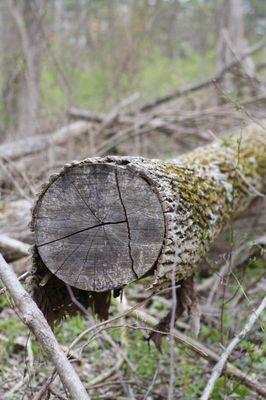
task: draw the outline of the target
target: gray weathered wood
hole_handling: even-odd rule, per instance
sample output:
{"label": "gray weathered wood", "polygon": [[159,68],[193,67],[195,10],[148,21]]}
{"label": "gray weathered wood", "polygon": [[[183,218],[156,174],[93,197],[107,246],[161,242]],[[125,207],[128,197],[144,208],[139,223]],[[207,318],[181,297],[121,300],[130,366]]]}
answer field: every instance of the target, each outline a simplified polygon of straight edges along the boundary
{"label": "gray weathered wood", "polygon": [[1,235],[0,233],[0,252],[5,255],[6,260],[10,261],[14,261],[19,259],[23,257],[29,256],[29,252],[30,246],[28,243],[25,243],[10,237],[6,235]]}
{"label": "gray weathered wood", "polygon": [[65,144],[70,137],[73,138],[78,137],[88,132],[90,125],[88,122],[82,121],[77,121],[70,124],[59,129],[52,133],[32,136],[9,143],[4,143],[0,145],[0,158],[15,160],[28,155],[38,153],[48,148],[53,145],[60,145]]}
{"label": "gray weathered wood", "polygon": [[82,290],[103,291],[119,287],[139,278],[149,271],[156,262],[160,254],[163,242],[165,229],[164,224],[164,216],[158,196],[147,181],[130,171],[124,166],[113,165],[106,163],[86,163],[71,167],[51,183],[38,202],[35,212],[34,228],[38,252],[48,269],[67,284]]}

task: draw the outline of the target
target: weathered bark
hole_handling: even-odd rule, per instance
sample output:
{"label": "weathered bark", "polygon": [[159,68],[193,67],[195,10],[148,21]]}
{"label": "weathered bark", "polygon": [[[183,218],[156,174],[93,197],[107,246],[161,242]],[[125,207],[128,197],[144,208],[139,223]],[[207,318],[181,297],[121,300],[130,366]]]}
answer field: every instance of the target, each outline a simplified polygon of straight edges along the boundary
{"label": "weathered bark", "polygon": [[266,132],[256,124],[231,137],[201,148],[170,162],[133,157],[112,157],[88,159],[67,165],[61,173],[52,177],[39,196],[33,211],[32,228],[35,234],[35,276],[41,281],[50,269],[52,276],[45,290],[52,290],[51,285],[58,281],[63,291],[64,283],[71,285],[74,289],[108,293],[112,289],[117,289],[147,274],[154,274],[152,285],[155,288],[171,284],[172,272],[175,268],[176,282],[185,279],[192,275],[200,261],[209,249],[211,244],[226,225],[250,204],[251,200],[265,190],[266,182]]}

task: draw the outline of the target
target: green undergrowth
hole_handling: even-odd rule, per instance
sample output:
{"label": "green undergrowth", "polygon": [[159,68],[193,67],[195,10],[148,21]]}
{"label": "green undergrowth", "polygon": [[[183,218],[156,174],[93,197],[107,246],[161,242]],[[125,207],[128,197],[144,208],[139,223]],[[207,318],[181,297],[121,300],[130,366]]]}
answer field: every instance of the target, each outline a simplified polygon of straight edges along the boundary
{"label": "green undergrowth", "polygon": [[[85,55],[82,56],[82,62],[79,66],[72,69],[64,68],[64,74],[48,59],[44,60],[42,71],[41,88],[41,106],[43,114],[57,113],[73,105],[77,107],[102,111],[109,111],[118,102],[135,92],[142,93],[141,101],[147,101],[155,97],[164,95],[180,88],[187,84],[195,82],[201,79],[202,59],[197,52],[190,51],[185,58],[173,59],[162,54],[160,50],[155,48],[153,52],[147,55],[132,76],[128,73],[121,73],[118,84],[119,90],[115,87],[114,80],[115,71],[105,68],[96,60],[86,59]],[[209,51],[204,60],[204,68],[205,72],[208,76],[212,74],[214,65],[215,55],[214,51]]]}
{"label": "green undergrowth", "polygon": [[[117,363],[122,353],[126,354],[126,360],[119,369],[119,378],[114,374],[104,380],[104,387],[108,389],[109,396],[104,397],[106,392],[101,389],[95,389],[90,391],[92,399],[104,398],[109,399],[117,398],[126,399],[126,396],[118,397],[117,386],[113,382],[121,380],[130,382],[137,400],[144,399],[153,381],[150,395],[154,398],[167,399],[171,370],[170,366],[171,352],[173,350],[174,364],[174,398],[189,400],[199,399],[212,370],[213,365],[196,354],[177,341],[173,349],[169,338],[163,338],[161,354],[152,343],[147,340],[148,332],[140,329],[145,323],[127,317],[126,321],[120,320],[116,321],[114,325],[128,325],[123,335],[121,326],[106,330],[109,340],[100,332],[92,337],[92,333],[84,337],[74,349],[77,355],[83,345],[82,362],[75,362],[74,364],[83,381],[88,384],[105,371],[111,370]],[[12,308],[10,298],[5,295],[0,297],[0,382],[5,386],[9,380],[15,383],[24,375],[27,356],[27,350],[16,343],[18,337],[28,338],[28,330],[18,318]],[[254,378],[263,381],[266,371],[266,360],[265,328],[262,324],[266,317],[265,312],[250,333],[237,347],[232,354],[230,361],[233,365]],[[246,299],[233,309],[231,307],[233,296],[237,288],[235,280],[231,276],[226,297],[227,302],[224,307],[223,321],[224,329],[224,345],[227,345],[235,333],[239,332],[250,313],[258,304],[263,295],[263,290],[259,290],[254,293],[248,293],[249,303]],[[256,400],[261,398],[243,385],[231,378],[222,376],[217,382],[211,398],[215,400],[231,399]],[[220,324],[221,299],[217,299],[218,317],[207,319],[203,314],[200,333],[197,340],[218,354],[222,352]],[[55,330],[56,337],[65,350],[75,338],[87,328],[95,324],[93,317],[84,318],[78,315],[62,322]],[[32,337],[32,349],[36,373],[32,378],[31,385],[33,390],[37,390],[51,372],[53,367],[45,353]],[[252,256],[245,264],[235,270],[235,274],[242,284],[245,290],[252,281],[259,278],[265,265],[263,259],[259,256]],[[158,297],[149,303],[147,311],[158,318],[166,314],[168,306]],[[25,399],[31,399],[29,387],[25,387],[8,400],[20,400],[25,393]],[[133,284],[127,290],[127,297],[139,292],[140,284]],[[118,312],[114,303],[111,308],[111,316],[115,316]],[[191,336],[190,330],[185,330],[184,334]],[[200,301],[203,305],[205,300],[201,296]],[[187,318],[183,321],[188,323]]]}

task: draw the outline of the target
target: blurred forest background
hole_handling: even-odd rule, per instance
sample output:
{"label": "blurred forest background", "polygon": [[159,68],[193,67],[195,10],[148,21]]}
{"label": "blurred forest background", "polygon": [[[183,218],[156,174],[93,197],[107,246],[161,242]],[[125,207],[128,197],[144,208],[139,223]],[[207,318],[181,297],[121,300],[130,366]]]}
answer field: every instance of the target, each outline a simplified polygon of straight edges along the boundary
{"label": "blurred forest background", "polygon": [[[266,0],[4,0],[0,2],[0,250],[19,276],[26,277],[31,262],[26,256],[34,238],[27,226],[34,197],[43,181],[69,161],[105,154],[140,155],[147,157],[170,158],[201,145],[212,142],[219,135],[238,127],[260,122],[266,115]],[[163,355],[146,343],[147,332],[132,315],[121,320],[121,326],[99,334],[86,345],[85,337],[78,350],[74,349],[71,357],[86,387],[94,399],[198,399],[212,369],[212,355],[207,361],[178,342],[174,350],[175,374],[173,394],[169,394],[170,358],[170,344],[164,339]],[[265,290],[265,215],[252,226],[246,218],[245,233],[249,225],[247,242],[242,242],[241,225],[232,244],[230,231],[214,251],[217,262],[205,260],[198,274],[198,290],[203,315],[199,342],[218,354],[243,324]],[[17,316],[11,298],[0,292],[0,400],[32,399],[44,385],[53,367]],[[212,399],[263,399],[246,378],[265,379],[265,337],[261,327],[252,330],[252,339],[243,340],[231,357],[237,370],[233,378],[229,373],[219,378]],[[56,332],[58,340],[65,348],[89,325],[95,323],[92,316],[76,316],[63,323]],[[144,308],[145,320],[154,322],[170,308],[169,300],[156,296]],[[125,290],[124,299],[130,306],[147,296],[140,284],[134,284]],[[43,398],[64,399],[65,393],[57,377],[50,389],[46,388]],[[178,324],[178,329],[189,336],[190,328],[186,316]],[[223,268],[233,251],[234,277]],[[112,314],[123,311],[123,304],[112,304]],[[20,241],[22,245],[14,251],[9,238]],[[219,281],[226,275],[226,286]],[[262,228],[258,234],[254,226]],[[256,215],[256,207],[250,215]],[[82,357],[76,354],[81,349]]]}
{"label": "blurred forest background", "polygon": [[[77,0],[55,0],[17,1],[1,0],[1,95],[0,109],[2,118],[0,127],[2,141],[7,135],[24,136],[49,129],[65,118],[65,111],[71,106],[104,112],[108,111],[121,101],[134,93],[141,94],[138,100],[140,104],[184,86],[207,78],[218,72],[229,62],[235,58],[235,52],[239,54],[266,36],[266,3],[261,0],[237,0],[230,5],[230,1],[192,0]],[[265,65],[265,50],[254,54],[254,63],[258,64],[259,72]],[[229,30],[227,36],[222,33],[225,29]],[[227,51],[223,48],[227,40]],[[216,104],[213,97],[211,104]]]}

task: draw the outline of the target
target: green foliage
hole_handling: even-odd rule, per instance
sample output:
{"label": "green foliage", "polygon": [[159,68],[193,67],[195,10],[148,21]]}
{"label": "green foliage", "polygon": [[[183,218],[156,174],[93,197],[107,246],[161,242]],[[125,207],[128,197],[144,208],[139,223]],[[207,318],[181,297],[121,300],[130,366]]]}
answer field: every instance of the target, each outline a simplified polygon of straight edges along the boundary
{"label": "green foliage", "polygon": [[[4,308],[9,306],[10,304],[10,300],[11,302],[10,296],[8,296],[7,294],[5,295],[0,296],[0,312],[4,310]],[[0,285],[0,291],[2,287]]]}
{"label": "green foliage", "polygon": [[[104,68],[101,58],[92,61],[84,56],[82,66],[76,67],[71,71],[64,68],[63,73],[48,59],[43,63],[41,85],[41,104],[43,113],[54,114],[68,107],[73,104],[78,107],[106,111],[117,102],[117,91],[114,86],[112,70]],[[129,72],[123,71],[118,78],[119,82],[119,92],[118,94],[121,99],[127,96],[133,92],[140,92],[146,100],[156,96],[164,95],[185,85],[196,81],[201,78],[201,68],[202,60],[200,55],[196,52],[191,50],[185,57],[173,59],[165,56],[159,48],[155,48],[152,53],[143,58],[140,66],[133,75]],[[212,73],[215,55],[214,51],[209,51],[204,60],[204,67],[208,75]]]}
{"label": "green foliage", "polygon": [[[5,361],[4,364],[9,362],[9,357],[15,350],[15,340],[18,335],[26,335],[28,331],[24,324],[20,321],[21,320],[11,318],[7,318],[3,320],[0,320],[0,331],[2,336],[6,337],[7,341],[6,340],[5,345],[0,354],[0,361],[3,357]],[[3,363],[1,362],[0,362],[1,365]]]}
{"label": "green foliage", "polygon": [[212,394],[212,399],[219,400],[224,400],[225,396],[225,394],[231,398],[229,399],[246,399],[248,395],[251,391],[245,387],[245,386],[237,384],[233,381],[228,380],[223,377],[222,377],[217,380],[214,390]]}
{"label": "green foliage", "polygon": [[57,337],[60,343],[64,344],[69,343],[77,337],[85,328],[85,323],[84,318],[80,315],[79,314],[75,316],[66,320],[64,323],[57,327]]}
{"label": "green foliage", "polygon": [[104,104],[105,100],[108,96],[107,90],[108,88],[107,81],[108,83],[108,74],[105,70],[100,67],[92,71],[80,70],[76,70],[73,77],[75,84],[75,88],[74,97],[75,99],[74,104],[77,104],[77,106],[88,108],[90,109]]}
{"label": "green foliage", "polygon": [[59,79],[57,73],[49,62],[43,63],[41,85],[41,105],[42,109],[46,112],[51,112],[55,113],[66,107],[66,100],[64,92],[64,87],[60,86]]}
{"label": "green foliage", "polygon": [[154,346],[149,346],[147,342],[143,340],[144,338],[141,332],[136,331],[129,341],[130,350],[129,355],[131,362],[137,367],[136,371],[137,375],[145,379],[151,380],[153,377],[155,372],[158,365],[160,355],[157,351]]}
{"label": "green foliage", "polygon": [[248,262],[248,268],[255,269],[259,269],[261,271],[263,267],[263,263],[262,259],[255,256],[253,257],[251,257]]}

